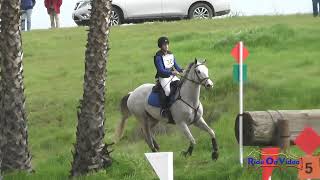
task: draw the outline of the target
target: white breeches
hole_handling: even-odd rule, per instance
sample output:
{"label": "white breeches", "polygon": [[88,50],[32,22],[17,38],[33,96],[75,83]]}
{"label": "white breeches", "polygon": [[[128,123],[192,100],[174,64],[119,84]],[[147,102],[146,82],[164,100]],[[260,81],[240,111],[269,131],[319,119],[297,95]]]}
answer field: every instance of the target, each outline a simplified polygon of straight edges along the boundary
{"label": "white breeches", "polygon": [[164,91],[166,96],[169,96],[170,94],[170,89],[171,91],[170,86],[171,82],[178,80],[179,80],[179,78],[175,76],[172,75],[168,78],[163,78],[159,77],[159,81]]}

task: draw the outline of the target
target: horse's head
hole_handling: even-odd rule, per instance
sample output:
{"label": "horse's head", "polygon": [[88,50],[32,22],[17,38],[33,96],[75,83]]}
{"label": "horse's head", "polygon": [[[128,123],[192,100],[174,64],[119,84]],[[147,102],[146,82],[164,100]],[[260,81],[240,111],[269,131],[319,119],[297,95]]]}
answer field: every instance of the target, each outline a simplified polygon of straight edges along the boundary
{"label": "horse's head", "polygon": [[207,66],[206,65],[206,60],[204,60],[200,61],[195,58],[195,60],[193,66],[194,75],[193,80],[204,86],[205,88],[210,89],[208,88],[213,88],[214,85],[212,80],[210,79]]}

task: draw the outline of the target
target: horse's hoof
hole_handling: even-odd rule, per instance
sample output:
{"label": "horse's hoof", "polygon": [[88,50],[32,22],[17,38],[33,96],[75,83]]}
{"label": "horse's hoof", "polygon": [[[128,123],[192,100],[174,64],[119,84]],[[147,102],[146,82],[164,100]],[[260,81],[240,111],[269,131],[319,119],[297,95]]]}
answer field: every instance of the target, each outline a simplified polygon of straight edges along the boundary
{"label": "horse's hoof", "polygon": [[152,150],[152,152],[158,152],[158,149],[154,148],[150,150]]}
{"label": "horse's hoof", "polygon": [[190,152],[186,151],[182,151],[181,154],[183,156],[186,158],[189,156],[191,156]]}
{"label": "horse's hoof", "polygon": [[212,151],[212,160],[216,161],[218,159],[219,155],[218,151],[214,151],[213,153]]}
{"label": "horse's hoof", "polygon": [[158,151],[156,152],[160,151],[160,146],[159,145],[155,145],[155,149]]}

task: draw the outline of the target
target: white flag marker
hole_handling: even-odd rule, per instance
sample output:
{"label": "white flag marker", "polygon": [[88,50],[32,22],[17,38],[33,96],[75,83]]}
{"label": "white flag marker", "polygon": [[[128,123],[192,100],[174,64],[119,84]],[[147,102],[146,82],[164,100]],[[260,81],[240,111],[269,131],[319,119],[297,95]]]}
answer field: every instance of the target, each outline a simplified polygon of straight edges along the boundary
{"label": "white flag marker", "polygon": [[173,180],[173,152],[161,152],[157,153],[145,153],[145,155],[148,160],[152,166],[154,170],[160,179],[161,180]]}

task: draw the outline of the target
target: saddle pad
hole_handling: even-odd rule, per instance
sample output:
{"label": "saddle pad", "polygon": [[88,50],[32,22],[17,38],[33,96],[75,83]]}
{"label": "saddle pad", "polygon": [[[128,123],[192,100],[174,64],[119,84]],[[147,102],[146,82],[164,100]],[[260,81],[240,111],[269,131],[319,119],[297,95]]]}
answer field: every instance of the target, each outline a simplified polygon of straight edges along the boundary
{"label": "saddle pad", "polygon": [[160,103],[159,94],[160,93],[151,92],[151,93],[148,98],[148,103],[149,105],[157,107],[161,107]]}

